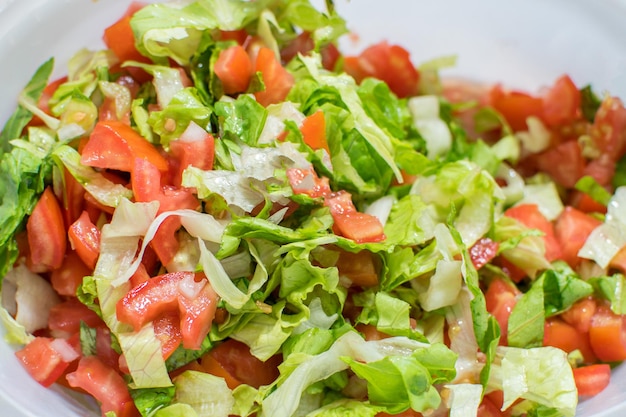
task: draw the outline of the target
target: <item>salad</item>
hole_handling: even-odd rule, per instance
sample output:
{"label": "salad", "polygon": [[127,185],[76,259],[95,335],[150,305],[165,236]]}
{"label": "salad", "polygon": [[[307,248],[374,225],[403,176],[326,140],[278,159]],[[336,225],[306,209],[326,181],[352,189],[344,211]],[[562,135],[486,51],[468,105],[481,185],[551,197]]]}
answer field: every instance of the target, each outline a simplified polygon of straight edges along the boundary
{"label": "salad", "polygon": [[200,0],[133,5],[102,34],[107,50],[79,50],[68,64],[67,76],[52,80],[53,58],[42,64],[20,95],[18,107],[2,129],[0,232],[2,323],[22,365],[43,387],[58,384],[89,395],[103,417],[250,416],[574,416],[578,402],[597,394],[610,383],[611,368],[626,359],[625,304],[626,240],[626,110],[620,98],[595,93],[591,86],[578,86],[565,74],[537,94],[508,89],[500,84],[486,86],[439,76],[455,61],[447,57],[416,65],[403,46],[381,41],[352,56],[340,51],[338,40],[349,31],[329,0],[321,11],[306,0]]}

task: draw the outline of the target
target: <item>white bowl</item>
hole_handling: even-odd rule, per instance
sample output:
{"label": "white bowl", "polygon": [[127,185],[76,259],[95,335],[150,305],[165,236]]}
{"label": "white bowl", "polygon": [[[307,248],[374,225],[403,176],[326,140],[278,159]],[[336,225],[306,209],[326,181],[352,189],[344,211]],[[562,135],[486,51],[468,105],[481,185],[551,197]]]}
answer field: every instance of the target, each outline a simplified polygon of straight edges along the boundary
{"label": "white bowl", "polygon": [[[410,0],[336,0],[338,10],[348,21],[350,28],[359,35],[359,41],[345,40],[343,47],[356,52],[371,42],[383,40],[404,45],[409,49],[416,64],[444,55],[458,55],[458,67],[444,71],[443,75],[462,76],[490,82],[501,81],[506,85],[534,91],[551,83],[564,72],[570,74],[577,85],[591,83],[597,92],[609,91],[626,99],[626,0],[510,0],[505,2],[497,0]],[[101,36],[104,28],[122,15],[131,0],[0,0],[0,57],[4,63],[0,68],[0,120],[2,124],[14,108],[17,95],[38,66],[52,55],[56,60],[55,75],[63,75],[67,61],[74,52],[83,47],[102,48]],[[44,389],[31,379],[21,367],[12,353],[14,348],[0,340],[0,415],[18,417],[34,416],[58,417],[99,416],[99,411],[89,411],[84,400],[69,396],[58,388]],[[611,385],[596,397],[581,404],[577,417],[614,417],[626,415],[626,365],[615,369]]]}

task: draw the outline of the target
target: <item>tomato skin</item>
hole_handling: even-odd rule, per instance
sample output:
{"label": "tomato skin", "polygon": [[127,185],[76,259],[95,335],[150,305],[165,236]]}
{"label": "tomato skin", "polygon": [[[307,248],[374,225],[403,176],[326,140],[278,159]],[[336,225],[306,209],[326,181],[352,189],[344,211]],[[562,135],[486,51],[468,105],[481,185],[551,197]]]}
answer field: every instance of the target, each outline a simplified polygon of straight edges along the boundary
{"label": "tomato skin", "polygon": [[67,374],[66,378],[70,386],[84,390],[95,398],[101,405],[101,410],[102,416],[110,412],[114,412],[117,417],[135,417],[140,415],[135,406],[125,382],[121,375],[117,373],[114,369],[106,365],[96,356],[85,356],[80,359],[77,369],[74,372]]}
{"label": "tomato skin", "polygon": [[523,92],[515,91],[506,91],[499,85],[495,85],[489,93],[489,104],[497,111],[502,114],[514,131],[523,131],[528,129],[526,121],[528,117],[534,117],[541,118],[543,111],[543,100],[539,97],[532,96]]}
{"label": "tomato skin", "polygon": [[178,347],[182,342],[182,337],[180,327],[180,320],[177,313],[171,313],[169,314],[165,314],[157,318],[153,321],[153,325],[155,336],[161,342],[163,359],[166,360]]}
{"label": "tomato skin", "polygon": [[34,208],[28,220],[26,225],[30,255],[30,259],[32,266],[36,272],[43,272],[59,268],[63,263],[65,252],[66,252],[67,240],[63,216],[59,202],[53,192],[51,187],[47,187],[44,191]]}
{"label": "tomato skin", "polygon": [[[61,377],[70,364],[54,346],[52,338],[40,337],[36,337],[22,348],[14,353],[30,375],[43,386],[48,387],[54,383],[60,377]],[[78,358],[78,353],[74,352],[74,358]],[[60,340],[61,344],[65,341]],[[71,347],[68,343],[67,348]]]}
{"label": "tomato skin", "polygon": [[288,168],[286,174],[292,189],[295,194],[306,194],[313,198],[325,197],[331,194],[331,191],[328,178],[324,177],[320,178],[313,169],[295,168]]}
{"label": "tomato skin", "polygon": [[[200,127],[196,125],[194,131],[202,133],[202,137],[192,141],[185,141],[181,139],[174,140],[170,142],[170,150],[175,160],[175,172],[173,180],[173,185],[177,187],[181,185],[183,172],[189,165],[204,170],[211,170],[213,167],[215,151],[215,140],[213,136]],[[189,126],[186,131],[190,129]]]}
{"label": "tomato skin", "polygon": [[480,239],[469,249],[470,257],[474,266],[477,270],[481,268],[495,258],[499,247],[499,243],[485,237]]}
{"label": "tomato skin", "polygon": [[360,323],[355,326],[355,330],[362,334],[365,340],[368,341],[383,340],[381,339],[389,338],[390,336],[378,330],[375,325],[367,324]]}
{"label": "tomato skin", "polygon": [[379,219],[374,216],[364,213],[358,212],[353,204],[350,193],[343,191],[332,193],[325,198],[324,204],[329,208],[334,221],[335,232],[358,243],[369,242],[379,242],[385,239],[384,229]]}
{"label": "tomato skin", "polygon": [[562,250],[562,259],[566,261],[573,269],[581,262],[581,258],[578,257],[578,253],[593,230],[602,223],[600,220],[570,206],[566,206],[555,222],[554,230],[556,238],[559,242]]}
{"label": "tomato skin", "polygon": [[419,91],[419,86],[420,74],[411,61],[409,52],[401,46],[390,44],[384,40],[367,48],[356,57],[346,57],[344,60],[344,70],[350,75],[359,83],[364,79],[368,77],[373,77],[386,82],[392,92],[393,92],[400,98],[404,98],[417,95]]}
{"label": "tomato skin", "polygon": [[572,140],[562,143],[532,157],[536,165],[539,170],[546,173],[558,184],[568,188],[574,188],[575,184],[585,173],[586,163],[582,153],[582,149],[578,141]]}
{"label": "tomato skin", "polygon": [[76,296],[77,289],[82,283],[84,277],[92,274],[93,270],[86,266],[75,251],[68,251],[61,266],[50,273],[50,280],[54,289],[59,295],[68,296]]}
{"label": "tomato skin", "polygon": [[293,76],[283,67],[270,48],[265,47],[261,47],[258,51],[255,62],[255,72],[261,72],[265,90],[254,93],[258,102],[265,106],[283,101],[291,89],[295,81]]}
{"label": "tomato skin", "polygon": [[605,389],[609,385],[611,377],[611,367],[607,364],[595,364],[573,369],[574,380],[578,391],[579,396],[588,398],[596,395]]}
{"label": "tomato skin", "polygon": [[350,280],[352,285],[357,285],[363,287],[372,287],[378,285],[379,281],[379,274],[377,268],[376,261],[373,253],[367,250],[363,250],[356,253],[345,251],[340,252],[336,265],[338,269],[340,276],[345,276]]}
{"label": "tomato skin", "polygon": [[617,315],[610,310],[610,308],[604,305],[599,305],[591,321],[589,332],[590,343],[593,351],[600,361],[607,362],[617,362],[626,360],[626,316]]}
{"label": "tomato skin", "polygon": [[231,378],[225,378],[228,384],[239,384],[243,383],[258,388],[263,385],[269,385],[279,376],[278,365],[283,361],[280,355],[274,356],[264,362],[253,356],[250,352],[248,346],[241,342],[232,339],[228,339],[210,350],[201,360],[201,364],[210,374],[212,369],[221,372],[226,372]]}
{"label": "tomato skin", "polygon": [[568,353],[578,350],[582,353],[586,363],[593,363],[596,359],[590,345],[588,333],[582,333],[573,326],[558,318],[553,317],[547,319],[544,326],[544,332],[543,345],[556,347]]}
{"label": "tomato skin", "polygon": [[203,286],[195,298],[191,299],[183,296],[179,298],[179,305],[181,317],[180,322],[180,331],[184,348],[195,350],[200,349],[203,341],[209,332],[215,315],[218,301],[217,294],[209,283],[205,275],[201,273]]}
{"label": "tomato skin", "polygon": [[593,317],[597,309],[597,302],[592,296],[585,298],[578,301],[567,310],[559,315],[563,320],[576,328],[580,332],[587,335],[590,329]]}
{"label": "tomato skin", "polygon": [[221,51],[214,65],[214,71],[216,75],[222,83],[225,94],[232,95],[245,92],[247,90],[253,71],[253,66],[249,56],[244,48],[240,45],[234,45]]}
{"label": "tomato skin", "polygon": [[133,170],[135,159],[140,158],[148,161],[156,167],[160,172],[167,172],[169,167],[167,161],[154,146],[128,125],[118,121],[108,120],[97,122],[82,152],[81,163],[88,166],[105,169],[111,169],[128,172]]}
{"label": "tomato skin", "polygon": [[515,218],[527,227],[540,230],[544,233],[543,237],[545,244],[545,256],[547,260],[551,262],[562,258],[562,250],[560,244],[555,235],[554,226],[539,210],[537,204],[521,204],[507,209],[504,214],[509,217]]}
{"label": "tomato skin", "polygon": [[90,309],[76,298],[71,298],[54,306],[50,310],[48,321],[48,326],[50,330],[55,330],[64,332],[70,334],[78,333],[80,330],[80,323],[83,322],[88,326],[93,328],[104,325],[103,321],[94,311]]}
{"label": "tomato skin", "polygon": [[490,399],[490,398],[485,396],[481,402],[478,409],[477,416],[484,417],[502,417],[505,415]]}
{"label": "tomato skin", "polygon": [[595,119],[590,133],[595,145],[601,153],[607,155],[614,161],[618,161],[626,152],[626,109],[620,99],[615,97],[608,96],[605,97],[596,113]]}
{"label": "tomato skin", "polygon": [[301,126],[300,127],[304,142],[310,147],[315,150],[320,149],[325,149],[330,155],[330,150],[327,142],[326,133],[326,124],[324,114],[320,109],[314,113],[306,117]]}
{"label": "tomato skin", "polygon": [[101,231],[92,223],[87,211],[83,211],[79,218],[69,227],[68,234],[69,240],[72,247],[86,266],[93,270],[95,268],[100,252],[100,243]]}
{"label": "tomato skin", "polygon": [[511,313],[517,302],[518,298],[521,294],[520,290],[515,285],[508,283],[504,278],[495,278],[489,285],[485,293],[486,305],[487,311],[493,315],[500,326],[501,332],[500,345],[507,345],[508,321]]}
{"label": "tomato skin", "polygon": [[543,101],[543,119],[549,127],[553,127],[572,123],[580,117],[581,111],[581,95],[579,90],[572,80],[568,75],[563,75],[557,79],[552,87],[544,94]]}

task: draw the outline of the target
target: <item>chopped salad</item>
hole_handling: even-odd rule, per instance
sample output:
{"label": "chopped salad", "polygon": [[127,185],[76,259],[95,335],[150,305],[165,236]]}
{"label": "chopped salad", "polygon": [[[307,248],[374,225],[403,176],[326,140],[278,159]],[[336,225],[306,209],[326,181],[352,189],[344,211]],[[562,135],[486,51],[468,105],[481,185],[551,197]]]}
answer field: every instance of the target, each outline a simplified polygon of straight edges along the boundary
{"label": "chopped salad", "polygon": [[440,76],[455,59],[446,57],[416,66],[405,47],[382,41],[353,56],[342,52],[338,42],[349,30],[330,0],[321,11],[305,0],[200,0],[133,5],[103,33],[106,50],[79,50],[68,64],[67,76],[52,80],[53,58],[42,64],[20,96],[18,106],[0,134],[0,242],[3,324],[24,368],[45,387],[56,383],[92,396],[96,411],[107,417],[244,416],[574,416],[578,402],[598,393],[610,383],[611,367],[626,359],[626,109],[619,98],[578,86],[565,74],[537,94],[510,89],[500,84],[485,86]]}

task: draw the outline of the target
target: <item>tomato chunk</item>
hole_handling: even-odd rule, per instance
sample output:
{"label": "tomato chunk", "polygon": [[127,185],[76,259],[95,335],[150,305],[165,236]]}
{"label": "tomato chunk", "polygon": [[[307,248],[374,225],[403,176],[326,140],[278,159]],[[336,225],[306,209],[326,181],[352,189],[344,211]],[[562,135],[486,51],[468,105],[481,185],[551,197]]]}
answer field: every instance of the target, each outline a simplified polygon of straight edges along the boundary
{"label": "tomato chunk", "polygon": [[497,111],[502,114],[514,131],[521,131],[529,129],[526,122],[529,117],[534,117],[541,118],[543,111],[543,100],[539,97],[535,97],[523,92],[517,91],[506,91],[499,85],[495,85],[489,93],[489,104]]}
{"label": "tomato chunk", "polygon": [[520,204],[522,205],[515,206],[506,210],[504,214],[509,217],[515,218],[527,227],[540,230],[544,233],[543,237],[545,244],[545,257],[549,262],[556,260],[561,259],[562,255],[562,251],[559,242],[556,238],[553,225],[539,210],[538,206],[535,204]]}
{"label": "tomato chunk", "polygon": [[588,334],[580,332],[577,328],[558,318],[548,318],[544,326],[544,332],[543,345],[556,347],[568,353],[579,350],[583,356],[586,363],[593,363],[596,359],[591,347]]}
{"label": "tomato chunk", "polygon": [[563,75],[556,80],[554,84],[546,93],[543,98],[543,119],[547,125],[552,127],[572,123],[580,117],[581,113],[581,95],[579,90],[572,80],[568,75]]}
{"label": "tomato chunk", "polygon": [[15,353],[17,357],[30,375],[38,382],[42,385],[47,387],[53,384],[65,371],[68,367],[71,361],[77,359],[79,355],[65,340],[61,339],[56,340],[51,338],[37,337]]}
{"label": "tomato chunk", "polygon": [[379,276],[376,259],[373,253],[367,250],[363,250],[356,253],[345,251],[341,251],[338,259],[336,265],[338,269],[340,276],[345,276],[350,280],[351,284],[366,287],[371,287],[377,285],[379,281]]}
{"label": "tomato chunk", "polygon": [[579,396],[586,397],[591,397],[597,395],[609,385],[611,376],[611,367],[607,364],[594,364],[592,365],[586,366],[573,369],[574,380],[578,391]]}
{"label": "tomato chunk", "polygon": [[32,266],[37,272],[43,272],[59,268],[63,263],[65,252],[66,252],[67,240],[63,216],[59,202],[53,192],[51,187],[47,187],[44,191],[29,218],[26,225],[30,255]]}
{"label": "tomato chunk", "polygon": [[495,278],[490,284],[485,294],[487,310],[496,318],[501,330],[501,334],[500,345],[507,345],[508,321],[511,313],[517,302],[518,298],[521,294],[520,290],[514,285],[501,278]]}
{"label": "tomato chunk", "polygon": [[556,238],[559,242],[562,249],[562,259],[574,268],[581,262],[581,258],[578,257],[578,253],[593,230],[602,223],[600,220],[570,206],[567,206],[556,220],[554,229]]}
{"label": "tomato chunk", "polygon": [[329,149],[326,137],[326,126],[324,114],[321,110],[319,110],[309,116],[307,116],[300,127],[300,131],[302,132],[304,142],[313,149],[325,149],[330,155],[330,149]]}
{"label": "tomato chunk", "polygon": [[332,216],[334,221],[334,226],[341,235],[358,243],[369,242],[379,242],[385,239],[384,229],[381,222],[377,217],[357,211],[348,192],[344,191],[340,191],[325,198],[325,205],[329,207]]}
{"label": "tomato chunk", "polygon": [[221,51],[215,63],[214,68],[215,74],[222,83],[225,94],[231,95],[244,92],[247,90],[253,71],[252,63],[248,54],[244,48],[240,45],[235,45]]}
{"label": "tomato chunk", "polygon": [[75,251],[68,251],[60,268],[53,270],[50,275],[50,281],[55,291],[61,295],[68,296],[76,296],[77,289],[82,283],[84,277],[92,274],[93,270],[86,266]]}
{"label": "tomato chunk", "polygon": [[330,194],[331,192],[328,178],[324,177],[320,178],[313,169],[293,168],[288,168],[286,173],[292,189],[295,194],[306,194],[313,198],[324,197]]}
{"label": "tomato chunk", "polygon": [[592,349],[599,360],[606,362],[617,362],[626,360],[626,317],[613,313],[606,305],[598,306],[597,310],[592,319],[589,334]]}
{"label": "tomato chunk", "polygon": [[469,250],[470,256],[472,263],[476,269],[480,269],[489,262],[496,257],[499,246],[499,243],[485,237],[477,241]]}
{"label": "tomato chunk", "polygon": [[266,47],[261,47],[258,52],[255,63],[255,71],[261,73],[263,81],[265,87],[263,91],[259,91],[254,94],[258,102],[265,106],[283,101],[291,89],[295,81],[293,76],[284,68],[271,49]]}
{"label": "tomato chunk", "polygon": [[83,211],[81,215],[70,227],[68,231],[69,240],[72,247],[80,258],[89,268],[94,269],[100,253],[100,240],[101,232],[92,222],[87,211]]}

